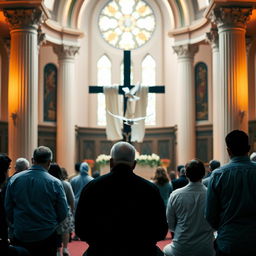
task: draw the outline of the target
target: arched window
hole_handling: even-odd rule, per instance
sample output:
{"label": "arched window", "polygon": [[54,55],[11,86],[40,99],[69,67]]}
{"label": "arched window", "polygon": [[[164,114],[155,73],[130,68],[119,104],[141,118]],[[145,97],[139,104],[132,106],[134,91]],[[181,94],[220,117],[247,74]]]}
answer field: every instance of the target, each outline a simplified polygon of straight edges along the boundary
{"label": "arched window", "polygon": [[196,96],[195,94],[196,100],[196,121],[201,121],[208,120],[208,75],[207,66],[204,62],[200,62],[196,64],[195,69],[195,90]]}
{"label": "arched window", "polygon": [[[97,83],[100,87],[101,86],[111,85],[111,62],[109,58],[105,55],[104,55],[98,60],[97,65]],[[97,121],[98,119],[97,124],[102,126],[106,125],[105,103],[105,97],[103,93],[99,93],[101,94],[98,94],[98,98]]]}
{"label": "arched window", "polygon": [[[141,80],[142,85],[151,86],[156,84],[156,63],[154,59],[149,55],[147,55],[142,62],[142,82]],[[148,97],[147,116],[148,116],[145,121],[145,124],[148,125],[155,125],[156,123],[156,110],[155,112],[156,104],[156,99],[155,94],[149,93]]]}

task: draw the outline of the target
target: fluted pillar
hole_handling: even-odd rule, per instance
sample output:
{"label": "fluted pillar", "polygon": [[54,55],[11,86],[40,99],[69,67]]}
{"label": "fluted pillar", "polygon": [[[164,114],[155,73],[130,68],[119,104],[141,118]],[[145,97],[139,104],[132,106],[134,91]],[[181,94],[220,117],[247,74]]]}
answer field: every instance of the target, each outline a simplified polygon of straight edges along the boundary
{"label": "fluted pillar", "polygon": [[74,92],[76,83],[75,82],[75,56],[79,49],[78,47],[61,45],[62,46],[55,46],[54,49],[55,53],[58,55],[59,67],[58,76],[57,99],[57,161],[59,165],[66,168],[70,172],[74,169],[75,155],[75,130],[74,117],[75,113],[74,108]]}
{"label": "fluted pillar", "polygon": [[5,9],[4,13],[10,26],[11,41],[10,54],[9,82],[8,97],[8,154],[14,162],[19,157],[25,157],[30,160],[34,149],[37,145],[38,137],[38,99],[38,62],[37,39],[37,29],[42,20],[42,10],[38,7],[25,9]]}
{"label": "fluted pillar", "polygon": [[223,133],[221,116],[220,114],[224,105],[224,99],[221,95],[222,89],[220,83],[220,74],[219,49],[219,45],[218,28],[212,28],[210,32],[206,34],[207,40],[211,45],[212,49],[212,85],[213,91],[212,89],[213,94],[212,99],[213,97],[213,159],[219,160],[222,164],[226,159],[222,157],[226,155],[225,137]]}
{"label": "fluted pillar", "polygon": [[[218,25],[219,41],[220,69],[220,83],[221,89],[220,102],[222,111],[220,112],[223,136],[235,129],[239,129],[248,132],[248,86],[247,69],[246,50],[245,35],[246,24],[252,11],[250,8],[226,7],[219,7],[214,9],[212,15],[212,20]],[[228,156],[226,153],[222,158],[224,163],[228,161]]]}
{"label": "fluted pillar", "polygon": [[195,91],[194,82],[193,61],[194,55],[198,50],[198,46],[192,45],[181,45],[172,47],[178,56],[178,82],[177,86],[178,92],[178,123],[177,140],[177,144],[178,164],[184,164],[195,157]]}

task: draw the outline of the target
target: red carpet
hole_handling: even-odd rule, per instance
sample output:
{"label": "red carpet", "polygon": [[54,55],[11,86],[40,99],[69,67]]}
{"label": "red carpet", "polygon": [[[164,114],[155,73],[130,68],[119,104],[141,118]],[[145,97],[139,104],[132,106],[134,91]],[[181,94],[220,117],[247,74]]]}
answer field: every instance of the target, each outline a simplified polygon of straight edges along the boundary
{"label": "red carpet", "polygon": [[[79,241],[72,241],[69,245],[68,247],[71,254],[71,256],[82,256],[83,252],[88,248],[88,245],[86,243]],[[158,242],[157,246],[158,245],[160,249],[163,249],[163,247],[171,242],[171,237],[169,233],[168,234],[165,240]]]}

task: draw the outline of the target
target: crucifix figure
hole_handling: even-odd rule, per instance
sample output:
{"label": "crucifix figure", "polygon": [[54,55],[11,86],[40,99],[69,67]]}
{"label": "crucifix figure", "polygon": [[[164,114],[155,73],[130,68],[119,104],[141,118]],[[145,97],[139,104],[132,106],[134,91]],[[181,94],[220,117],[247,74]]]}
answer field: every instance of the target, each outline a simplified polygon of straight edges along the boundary
{"label": "crucifix figure", "polygon": [[[124,74],[123,72],[124,78],[124,83],[123,85],[119,85],[118,89],[118,93],[122,95],[123,95],[123,115],[124,117],[127,109],[128,97],[126,97],[123,88],[128,88],[129,90],[133,88],[134,86],[135,85],[131,85],[130,79],[131,69],[131,52],[129,51],[124,51],[124,61],[123,59],[124,65]],[[123,122],[123,133],[122,131],[124,141],[130,142],[131,136],[131,126]],[[165,87],[163,86],[149,86],[148,88],[148,92],[151,93],[164,93],[165,91]],[[89,93],[104,93],[103,86],[89,86]]]}

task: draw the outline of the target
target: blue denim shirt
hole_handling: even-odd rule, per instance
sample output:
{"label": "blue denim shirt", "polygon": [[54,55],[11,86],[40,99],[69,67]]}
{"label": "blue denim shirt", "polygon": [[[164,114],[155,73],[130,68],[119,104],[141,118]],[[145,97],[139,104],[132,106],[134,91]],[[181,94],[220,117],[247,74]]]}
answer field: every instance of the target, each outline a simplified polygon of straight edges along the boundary
{"label": "blue denim shirt", "polygon": [[8,219],[12,225],[14,237],[24,242],[33,242],[43,240],[50,236],[56,229],[59,223],[66,217],[68,210],[67,202],[64,190],[61,181],[51,175],[44,169],[40,166],[32,166],[29,170],[21,172],[12,177],[9,182],[6,193],[5,202],[5,208]]}
{"label": "blue denim shirt", "polygon": [[214,171],[211,178],[208,186],[206,212],[206,218],[213,228],[219,232],[216,240],[218,248],[225,253],[240,253],[256,255],[256,163],[250,161],[249,157],[245,156],[233,157],[229,163]]}

